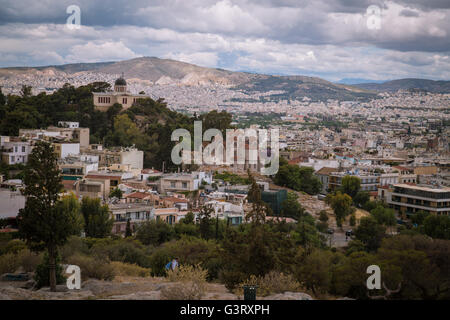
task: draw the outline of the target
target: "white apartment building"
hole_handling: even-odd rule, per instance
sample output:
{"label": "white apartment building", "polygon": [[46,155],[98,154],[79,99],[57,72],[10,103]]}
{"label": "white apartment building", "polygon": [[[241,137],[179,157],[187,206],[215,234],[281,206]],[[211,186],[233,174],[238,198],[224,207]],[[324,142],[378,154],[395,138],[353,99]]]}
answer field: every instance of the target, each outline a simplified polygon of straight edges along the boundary
{"label": "white apartment building", "polygon": [[2,136],[0,139],[0,147],[1,161],[9,165],[20,164],[25,164],[28,162],[28,158],[32,150],[32,144],[28,141],[23,141],[17,137]]}

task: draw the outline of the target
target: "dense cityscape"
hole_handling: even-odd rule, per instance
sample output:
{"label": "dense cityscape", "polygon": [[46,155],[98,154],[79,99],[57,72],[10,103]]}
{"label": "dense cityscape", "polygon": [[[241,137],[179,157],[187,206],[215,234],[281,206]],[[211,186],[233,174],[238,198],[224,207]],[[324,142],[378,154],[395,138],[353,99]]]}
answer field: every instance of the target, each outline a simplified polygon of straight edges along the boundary
{"label": "dense cityscape", "polygon": [[[85,58],[79,43],[73,47],[79,56],[47,51],[44,59],[34,52],[17,68],[0,50],[0,300],[220,300],[262,300],[269,315],[270,300],[450,300],[450,91],[445,68],[446,58],[424,52],[437,63],[430,69],[435,80],[414,78],[430,60],[407,56],[415,70],[399,68],[397,78],[385,69],[368,72],[358,62],[350,73],[328,61],[318,70],[302,64],[324,53],[311,51],[293,62],[284,54],[282,62],[250,61],[252,36],[242,46],[219,54],[212,67],[199,66],[170,52],[159,58],[136,54],[119,41],[124,56]],[[222,311],[177,304],[168,316],[211,315]],[[226,70],[222,66],[245,59],[249,67]],[[385,59],[399,60],[404,48],[384,54]],[[336,81],[354,74],[368,79]],[[102,43],[101,52],[109,51],[111,43]],[[136,45],[135,52],[154,53]],[[398,5],[387,0],[385,11]],[[348,53],[337,53],[342,64]],[[140,7],[139,15],[154,10]],[[416,17],[403,9],[400,16]],[[247,306],[239,308],[240,315],[248,312]],[[262,57],[277,56],[272,50]],[[222,1],[218,4],[226,7],[231,1]],[[384,77],[396,80],[369,80]],[[90,48],[101,42],[88,42]],[[260,46],[270,40],[258,40]],[[288,72],[281,72],[292,62]],[[369,53],[364,56],[377,62]],[[232,54],[243,54],[234,60]]]}

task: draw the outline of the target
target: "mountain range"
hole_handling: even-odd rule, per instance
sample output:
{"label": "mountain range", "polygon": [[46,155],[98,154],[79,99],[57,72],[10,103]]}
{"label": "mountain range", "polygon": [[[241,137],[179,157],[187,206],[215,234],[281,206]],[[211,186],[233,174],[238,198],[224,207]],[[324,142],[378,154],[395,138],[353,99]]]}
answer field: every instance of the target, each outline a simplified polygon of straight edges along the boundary
{"label": "mountain range", "polygon": [[[22,67],[0,68],[0,76],[7,80],[26,75],[72,75],[86,72],[108,74],[124,74],[125,79],[133,79],[145,81],[150,85],[168,85],[175,84],[188,86],[211,85],[218,85],[237,90],[241,90],[247,93],[253,93],[274,91],[270,96],[271,101],[309,98],[313,101],[324,101],[328,99],[345,100],[364,100],[376,98],[379,91],[395,91],[402,89],[417,88],[433,92],[450,92],[450,81],[436,81],[420,79],[405,79],[390,81],[382,83],[360,83],[350,85],[345,83],[334,83],[317,77],[297,76],[282,76],[230,71],[216,68],[206,68],[183,62],[167,59],[161,59],[154,57],[141,57],[134,59],[114,62],[82,63],[36,67]],[[356,78],[349,83],[356,82]]]}
{"label": "mountain range", "polygon": [[364,83],[354,84],[354,86],[364,89],[372,91],[383,92],[394,92],[400,90],[417,89],[426,91],[434,93],[450,93],[450,81],[446,81],[440,80],[438,81],[425,79],[407,78],[405,79],[401,79],[383,82],[384,83]]}

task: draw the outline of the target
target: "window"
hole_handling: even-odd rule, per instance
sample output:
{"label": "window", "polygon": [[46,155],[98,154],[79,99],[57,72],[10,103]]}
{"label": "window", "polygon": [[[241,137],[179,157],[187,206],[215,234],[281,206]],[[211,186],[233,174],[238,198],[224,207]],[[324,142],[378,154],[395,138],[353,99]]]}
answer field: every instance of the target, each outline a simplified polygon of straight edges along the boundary
{"label": "window", "polygon": [[171,182],[171,187],[174,188],[176,187],[176,182]]}
{"label": "window", "polygon": [[127,104],[127,98],[123,98],[123,104]]}
{"label": "window", "polygon": [[187,182],[182,182],[182,188],[186,189],[188,186],[187,187]]}
{"label": "window", "polygon": [[22,152],[25,152],[25,146],[22,146]]}

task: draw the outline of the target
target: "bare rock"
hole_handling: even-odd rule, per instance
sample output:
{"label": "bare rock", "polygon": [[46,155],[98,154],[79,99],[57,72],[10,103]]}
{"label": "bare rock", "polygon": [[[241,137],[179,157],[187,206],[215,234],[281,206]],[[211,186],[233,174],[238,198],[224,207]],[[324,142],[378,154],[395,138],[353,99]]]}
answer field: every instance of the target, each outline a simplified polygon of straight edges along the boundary
{"label": "bare rock", "polygon": [[305,293],[297,292],[286,292],[282,293],[268,296],[263,298],[260,299],[262,300],[313,300],[313,298],[309,295]]}

